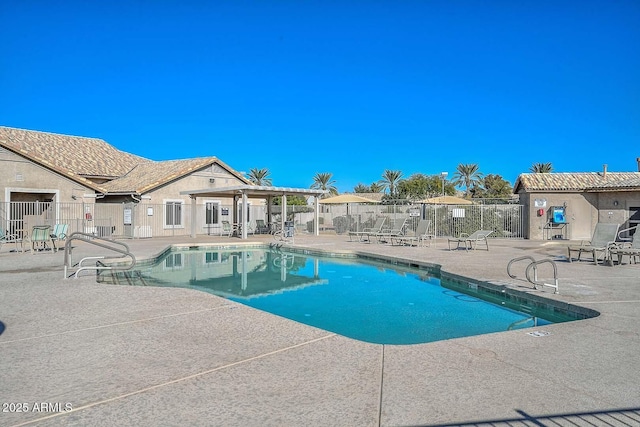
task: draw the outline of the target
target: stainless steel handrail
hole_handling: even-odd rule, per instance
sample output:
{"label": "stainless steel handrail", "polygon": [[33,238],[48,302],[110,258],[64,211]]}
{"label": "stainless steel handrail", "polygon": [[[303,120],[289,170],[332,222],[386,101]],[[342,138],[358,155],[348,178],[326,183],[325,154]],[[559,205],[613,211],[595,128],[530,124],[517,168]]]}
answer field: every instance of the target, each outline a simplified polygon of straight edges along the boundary
{"label": "stainless steel handrail", "polygon": [[516,262],[523,260],[530,260],[531,262],[535,262],[535,259],[531,256],[523,256],[521,257],[515,258],[509,261],[507,268],[507,272],[510,277],[513,278],[517,278],[517,276],[513,275],[510,270],[512,265]]}
{"label": "stainless steel handrail", "polygon": [[[551,287],[555,289],[554,293],[559,294],[558,282],[557,273],[557,265],[553,260],[549,259],[543,259],[538,261],[535,261],[528,265],[525,271],[525,275],[528,281],[534,285],[534,289],[537,289],[537,285]],[[537,274],[537,269],[538,265],[542,264],[547,263],[552,264],[554,275],[554,284],[549,284],[542,281],[538,281]],[[534,274],[534,280],[531,279],[529,273],[533,268]]]}
{"label": "stainless steel handrail", "polygon": [[[534,285],[534,289],[537,289],[537,285],[553,287],[555,289],[554,293],[559,294],[558,280],[557,275],[557,266],[555,262],[549,258],[536,261],[532,256],[522,256],[510,260],[507,266],[507,274],[512,278],[519,278],[510,272],[512,265],[519,261],[526,260],[532,261],[526,266],[525,273],[526,280]],[[552,265],[554,274],[554,284],[549,284],[538,280],[538,271],[537,271],[539,264],[549,263]],[[530,276],[530,272],[533,268],[533,280]]]}
{"label": "stainless steel handrail", "polygon": [[121,254],[122,257],[129,257],[131,260],[131,264],[125,267],[117,266],[81,266],[85,260],[106,259],[115,259],[121,257],[111,256],[95,256],[82,258],[77,265],[78,267],[73,276],[77,279],[79,271],[88,270],[129,270],[136,265],[136,257],[131,253],[128,245],[122,242],[96,236],[92,234],[80,232],[75,232],[68,236],[65,244],[64,261],[64,273],[65,279],[69,277],[68,272],[72,265],[72,247],[71,242],[76,240],[91,244]]}

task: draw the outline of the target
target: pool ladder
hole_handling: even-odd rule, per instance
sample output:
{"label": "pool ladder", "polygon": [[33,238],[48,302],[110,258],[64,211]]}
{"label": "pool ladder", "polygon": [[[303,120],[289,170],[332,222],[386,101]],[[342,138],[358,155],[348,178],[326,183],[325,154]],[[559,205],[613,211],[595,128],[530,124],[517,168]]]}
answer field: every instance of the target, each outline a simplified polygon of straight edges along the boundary
{"label": "pool ladder", "polygon": [[[510,260],[507,267],[507,272],[510,277],[514,279],[518,277],[511,273],[511,266],[517,262],[525,260],[529,260],[530,262],[526,268],[525,272],[525,276],[528,282],[532,283],[535,290],[539,286],[547,286],[555,289],[554,293],[559,294],[557,266],[555,262],[548,258],[536,261],[532,256],[522,256]],[[538,280],[538,266],[546,263],[551,264],[553,268],[553,284],[551,284]],[[533,279],[530,274],[533,270]]]}
{"label": "pool ladder", "polygon": [[[111,239],[102,238],[91,234],[79,232],[75,232],[67,237],[64,250],[64,278],[66,279],[72,276],[76,279],[81,271],[88,270],[94,270],[98,272],[102,270],[114,270],[122,271],[132,269],[136,264],[136,258],[130,251],[129,247],[125,243],[116,241]],[[75,266],[72,261],[72,242],[75,240],[80,241],[120,254],[120,256],[88,256],[81,259]],[[130,263],[122,265],[118,264],[111,266],[107,266],[103,264],[99,264],[98,261],[106,259],[120,259],[129,257]],[[86,261],[93,262],[93,265],[88,265],[82,264]],[[74,267],[76,268],[75,272],[70,274],[70,270]]]}

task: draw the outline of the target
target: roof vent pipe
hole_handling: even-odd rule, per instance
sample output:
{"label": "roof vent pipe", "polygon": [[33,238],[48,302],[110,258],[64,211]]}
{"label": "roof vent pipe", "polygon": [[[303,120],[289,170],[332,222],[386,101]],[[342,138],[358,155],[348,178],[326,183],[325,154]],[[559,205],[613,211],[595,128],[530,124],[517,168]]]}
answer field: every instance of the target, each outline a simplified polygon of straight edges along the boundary
{"label": "roof vent pipe", "polygon": [[638,172],[640,172],[640,157],[636,158],[638,168]]}
{"label": "roof vent pipe", "polygon": [[607,164],[603,164],[603,179],[606,179],[607,169]]}

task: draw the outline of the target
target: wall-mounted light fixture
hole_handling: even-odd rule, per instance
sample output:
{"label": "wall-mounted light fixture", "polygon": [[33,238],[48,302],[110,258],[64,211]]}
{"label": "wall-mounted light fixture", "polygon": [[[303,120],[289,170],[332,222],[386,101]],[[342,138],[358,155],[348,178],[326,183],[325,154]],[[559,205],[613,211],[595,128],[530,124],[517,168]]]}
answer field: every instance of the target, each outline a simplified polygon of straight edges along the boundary
{"label": "wall-mounted light fixture", "polygon": [[613,202],[614,207],[615,206],[618,206],[619,204],[619,203],[617,200]]}

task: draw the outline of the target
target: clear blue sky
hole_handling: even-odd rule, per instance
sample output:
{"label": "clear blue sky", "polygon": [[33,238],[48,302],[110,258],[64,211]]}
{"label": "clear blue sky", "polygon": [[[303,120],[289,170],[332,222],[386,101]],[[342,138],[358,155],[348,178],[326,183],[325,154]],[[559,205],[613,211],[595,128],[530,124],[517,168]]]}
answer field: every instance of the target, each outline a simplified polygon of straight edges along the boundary
{"label": "clear blue sky", "polygon": [[268,167],[275,186],[309,187],[316,172],[332,172],[339,191],[350,191],[359,182],[367,184],[379,180],[385,169],[401,170],[405,178],[415,173],[452,175],[459,163],[477,163],[484,174],[499,174],[512,183],[535,162],[551,162],[557,172],[598,171],[605,162],[611,171],[635,171],[640,151],[640,1],[454,0],[389,1],[241,0],[80,1],[6,0],[0,6],[0,125],[104,139],[120,149],[155,160],[216,156],[239,171]]}

